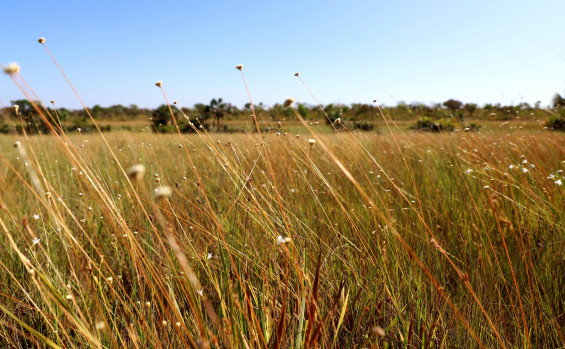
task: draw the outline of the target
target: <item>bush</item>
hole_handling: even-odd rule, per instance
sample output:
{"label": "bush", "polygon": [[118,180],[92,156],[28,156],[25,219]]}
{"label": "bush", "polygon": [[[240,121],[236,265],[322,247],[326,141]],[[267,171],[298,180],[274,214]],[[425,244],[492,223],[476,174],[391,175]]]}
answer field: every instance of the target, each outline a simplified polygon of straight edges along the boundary
{"label": "bush", "polygon": [[355,121],[353,124],[352,128],[357,130],[368,131],[372,131],[375,129],[375,125],[374,124],[367,121]]}
{"label": "bush", "polygon": [[481,127],[481,125],[480,124],[476,122],[473,122],[466,126],[466,127],[473,131],[478,131]]}
{"label": "bush", "polygon": [[11,132],[11,128],[9,124],[5,122],[0,120],[0,134],[7,134]]}
{"label": "bush", "polygon": [[460,127],[460,125],[458,121],[452,118],[445,118],[438,120],[433,120],[428,117],[423,117],[418,120],[416,124],[412,126],[412,128],[421,131],[434,132],[447,131],[451,132]]}
{"label": "bush", "polygon": [[563,131],[565,131],[565,117],[561,116],[551,116],[547,122],[545,124],[546,127],[552,130]]}

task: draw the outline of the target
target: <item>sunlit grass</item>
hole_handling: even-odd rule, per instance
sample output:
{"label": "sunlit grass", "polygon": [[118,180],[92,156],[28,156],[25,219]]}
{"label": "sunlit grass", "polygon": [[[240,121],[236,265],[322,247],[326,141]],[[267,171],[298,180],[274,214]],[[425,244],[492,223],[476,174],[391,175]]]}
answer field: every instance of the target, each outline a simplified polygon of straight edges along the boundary
{"label": "sunlit grass", "polygon": [[[495,347],[555,347],[563,344],[563,207],[564,135],[506,129],[502,132],[437,134],[321,134],[317,136],[327,147],[307,141],[313,136],[263,134],[264,150],[257,135],[168,135],[115,133],[105,136],[120,166],[99,136],[76,134],[57,139],[53,136],[0,137],[1,156],[0,227],[4,252],[0,258],[1,305],[0,341],[23,348],[37,342],[64,347],[205,347],[209,345],[221,347],[350,347],[392,346]],[[147,171],[141,179],[130,181],[124,170],[141,163]],[[154,194],[162,185],[172,188],[171,196]],[[12,145],[16,139],[27,152],[27,159]],[[32,172],[39,176],[41,186],[34,185]],[[271,165],[267,165],[264,151],[268,152]]]}

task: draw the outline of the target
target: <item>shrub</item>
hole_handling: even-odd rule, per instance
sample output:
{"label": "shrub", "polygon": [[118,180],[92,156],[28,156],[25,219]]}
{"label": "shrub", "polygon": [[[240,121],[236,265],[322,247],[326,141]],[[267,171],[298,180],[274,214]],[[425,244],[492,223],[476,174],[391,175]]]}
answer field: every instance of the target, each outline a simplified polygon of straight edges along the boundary
{"label": "shrub", "polygon": [[352,128],[357,130],[368,131],[372,131],[375,129],[375,125],[374,124],[367,121],[355,121],[353,124]]}
{"label": "shrub", "polygon": [[412,126],[412,128],[420,131],[437,132],[444,131],[448,131],[450,132],[461,126],[460,125],[459,122],[453,118],[445,118],[438,120],[433,120],[428,117],[423,117],[418,120],[416,124]]}
{"label": "shrub", "polygon": [[565,117],[561,116],[551,116],[547,122],[545,124],[546,127],[552,130],[565,131]]}
{"label": "shrub", "polygon": [[480,124],[476,122],[473,122],[466,126],[466,127],[470,128],[473,131],[478,131],[481,127],[481,125]]}
{"label": "shrub", "polygon": [[10,128],[8,124],[2,121],[0,121],[0,134],[5,134],[10,133]]}

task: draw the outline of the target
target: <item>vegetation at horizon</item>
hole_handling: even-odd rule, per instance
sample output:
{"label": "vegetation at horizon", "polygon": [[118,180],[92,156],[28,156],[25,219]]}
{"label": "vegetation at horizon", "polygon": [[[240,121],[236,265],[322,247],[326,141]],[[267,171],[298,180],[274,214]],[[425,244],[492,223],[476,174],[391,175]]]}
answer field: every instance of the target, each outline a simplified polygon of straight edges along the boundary
{"label": "vegetation at horizon", "polygon": [[[474,103],[466,103],[453,99],[431,105],[415,102],[408,104],[400,102],[395,106],[390,106],[360,103],[349,105],[330,104],[322,106],[297,103],[296,111],[306,120],[316,120],[329,124],[337,119],[351,122],[350,128],[367,131],[378,129],[377,124],[382,121],[380,110],[390,120],[411,122],[411,128],[434,131],[439,124],[444,131],[451,131],[468,127],[477,130],[483,121],[534,120],[543,120],[550,129],[565,130],[565,99],[558,94],[554,94],[551,105],[543,109],[538,101],[534,106],[527,103],[515,105],[487,104],[480,106]],[[72,110],[55,107],[55,100],[48,107],[34,100],[36,106],[41,106],[45,113],[55,115],[66,131],[72,131],[80,128],[84,132],[92,132],[96,130],[88,114],[92,115],[102,127],[103,131],[118,130],[137,131],[150,130],[161,133],[172,133],[176,132],[168,105],[164,104],[154,109],[140,108],[133,104],[128,106],[118,105],[107,107],[97,105],[87,110]],[[177,106],[176,101],[171,107],[175,115],[181,122],[181,132],[189,133],[194,131],[183,120],[183,115],[200,123],[207,131],[224,132],[255,132],[252,122],[252,111],[249,102],[241,109],[219,98],[213,98],[209,104],[197,103],[191,108]],[[0,108],[0,133],[23,133],[24,129],[27,134],[42,133],[49,132],[49,127],[42,121],[29,100],[13,100],[11,104],[20,106],[18,115],[11,107]],[[254,109],[261,121],[298,121],[294,114],[280,103],[269,107],[260,102]]]}

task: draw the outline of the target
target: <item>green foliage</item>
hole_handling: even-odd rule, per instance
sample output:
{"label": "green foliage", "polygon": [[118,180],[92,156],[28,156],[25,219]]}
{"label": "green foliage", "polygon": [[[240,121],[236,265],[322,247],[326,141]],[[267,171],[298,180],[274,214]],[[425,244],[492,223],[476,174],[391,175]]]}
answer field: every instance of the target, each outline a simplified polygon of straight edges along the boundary
{"label": "green foliage", "polygon": [[[161,127],[167,128],[168,125],[172,125],[173,123],[172,119],[172,115],[174,115],[178,121],[180,113],[176,107],[171,106],[169,110],[169,105],[163,104],[153,111],[152,118],[152,122],[154,129],[158,129]],[[172,112],[174,114],[171,114],[171,110]]]}
{"label": "green foliage", "polygon": [[433,120],[427,117],[422,117],[424,118],[420,118],[412,128],[419,131],[434,132],[446,131],[450,132],[455,130],[456,128],[460,128],[460,123],[454,118],[445,118],[438,120]]}
{"label": "green foliage", "polygon": [[12,132],[13,127],[10,126],[9,123],[6,122],[2,120],[0,120],[0,134],[7,134]]}
{"label": "green foliage", "polygon": [[297,109],[298,113],[305,119],[307,119],[309,111],[307,107],[302,103],[299,103]]}
{"label": "green foliage", "polygon": [[565,131],[565,117],[561,115],[553,115],[555,116],[551,116],[545,124],[545,128],[546,127],[551,130],[560,131]]}
{"label": "green foliage", "polygon": [[470,117],[472,117],[474,113],[477,109],[478,108],[477,104],[473,103],[466,103],[464,106],[464,108],[468,113]]}
{"label": "green foliage", "polygon": [[371,131],[375,130],[375,124],[367,121],[354,121],[352,127],[352,128],[356,130],[367,131]]}
{"label": "green foliage", "polygon": [[482,126],[477,122],[471,122],[470,124],[465,127],[468,127],[470,130],[475,131],[479,131]]}

